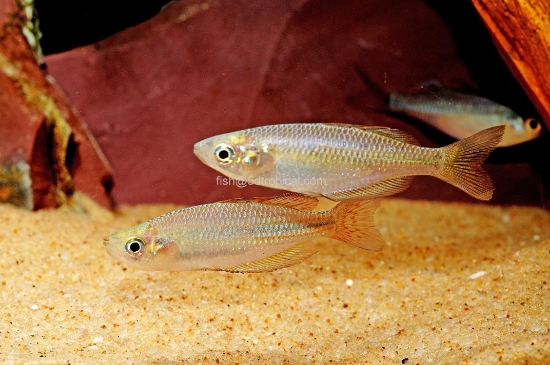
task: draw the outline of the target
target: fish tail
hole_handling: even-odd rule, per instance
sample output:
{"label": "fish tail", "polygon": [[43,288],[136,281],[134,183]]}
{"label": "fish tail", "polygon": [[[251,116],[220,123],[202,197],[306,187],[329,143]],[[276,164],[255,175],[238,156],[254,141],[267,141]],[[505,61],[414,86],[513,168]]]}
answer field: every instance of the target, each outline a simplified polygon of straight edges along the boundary
{"label": "fish tail", "polygon": [[349,200],[340,202],[334,209],[336,231],[332,238],[348,243],[367,250],[378,251],[382,249],[385,245],[385,241],[376,227],[374,223],[374,214],[380,203],[380,199],[357,199],[355,200]]}
{"label": "fish tail", "polygon": [[482,169],[482,164],[491,152],[495,149],[502,139],[505,127],[503,126],[496,126],[482,131],[462,140],[452,144],[443,148],[445,152],[445,159],[442,167],[437,176],[474,197],[481,200],[490,200],[492,196],[494,188],[493,182],[487,172]]}

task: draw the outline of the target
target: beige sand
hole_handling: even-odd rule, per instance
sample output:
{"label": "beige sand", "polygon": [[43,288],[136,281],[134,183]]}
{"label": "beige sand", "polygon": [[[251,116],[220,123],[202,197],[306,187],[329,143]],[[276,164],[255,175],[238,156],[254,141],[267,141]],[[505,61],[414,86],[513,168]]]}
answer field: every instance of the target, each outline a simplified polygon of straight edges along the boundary
{"label": "beige sand", "polygon": [[324,364],[328,363],[441,364],[550,363],[550,214],[540,209],[514,207],[506,208],[477,205],[386,200],[377,213],[377,222],[390,245],[383,252],[373,253],[328,240],[316,242],[319,252],[302,264],[266,274],[234,274],[219,272],[143,272],[125,268],[108,256],[102,246],[102,236],[174,208],[169,206],[124,208],[118,216],[87,203],[90,214],[85,216],[65,210],[31,213],[6,205],[0,206],[0,234],[2,245],[0,252],[0,360],[9,363],[58,364],[135,363],[139,364],[222,363]]}

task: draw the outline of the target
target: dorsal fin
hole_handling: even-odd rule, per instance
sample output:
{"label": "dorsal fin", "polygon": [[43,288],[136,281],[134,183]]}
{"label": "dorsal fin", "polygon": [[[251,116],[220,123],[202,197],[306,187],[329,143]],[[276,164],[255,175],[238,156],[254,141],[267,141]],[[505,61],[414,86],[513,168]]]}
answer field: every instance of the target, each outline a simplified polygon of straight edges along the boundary
{"label": "dorsal fin", "polygon": [[350,128],[354,128],[362,130],[366,132],[371,133],[377,134],[391,139],[405,143],[414,145],[419,146],[420,144],[416,138],[408,133],[397,129],[393,129],[388,127],[372,126],[354,125],[350,124],[334,123],[325,123],[329,125]]}
{"label": "dorsal fin", "polygon": [[272,197],[239,198],[231,199],[219,202],[222,203],[237,203],[254,202],[285,207],[301,210],[307,211],[311,211],[317,206],[318,202],[317,198],[314,197],[296,193],[288,193],[283,195]]}
{"label": "dorsal fin", "polygon": [[316,253],[315,249],[305,242],[301,242],[290,248],[279,253],[256,261],[232,267],[222,269],[223,271],[247,273],[254,273],[267,272],[290,266],[299,263],[305,259]]}
{"label": "dorsal fin", "polygon": [[447,92],[451,91],[450,89],[445,87],[442,82],[436,79],[430,79],[432,80],[428,80],[421,83],[417,86],[416,91],[439,92]]}
{"label": "dorsal fin", "polygon": [[390,138],[394,140],[413,145],[417,146],[421,145],[420,144],[417,139],[413,136],[403,131],[395,129],[387,128],[373,128],[368,131],[376,134]]}
{"label": "dorsal fin", "polygon": [[368,198],[366,199],[378,198],[396,194],[403,191],[408,188],[413,178],[412,176],[407,176],[383,181],[363,187],[346,190],[324,194],[325,197],[336,201],[360,198]]}

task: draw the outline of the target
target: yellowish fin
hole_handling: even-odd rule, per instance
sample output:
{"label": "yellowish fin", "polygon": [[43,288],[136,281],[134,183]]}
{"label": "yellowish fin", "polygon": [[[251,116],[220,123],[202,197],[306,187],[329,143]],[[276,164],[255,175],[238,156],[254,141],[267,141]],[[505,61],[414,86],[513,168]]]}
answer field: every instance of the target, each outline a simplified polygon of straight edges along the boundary
{"label": "yellowish fin", "polygon": [[330,193],[326,193],[325,197],[335,201],[360,198],[365,199],[371,199],[383,197],[399,193],[407,189],[413,180],[413,176],[407,176],[409,177],[398,178],[387,180],[367,186]]}
{"label": "yellowish fin", "polygon": [[296,193],[288,193],[283,195],[274,197],[264,198],[255,198],[255,200],[261,203],[275,205],[307,211],[312,211],[316,207],[318,203],[318,199],[315,197],[305,195]]}
{"label": "yellowish fin", "polygon": [[379,206],[381,201],[380,199],[368,200],[363,199],[359,200],[349,200],[341,202],[334,208],[336,231],[332,238],[345,242],[370,251],[381,251],[385,246],[385,242],[382,236],[374,224],[374,213]]}
{"label": "yellowish fin", "polygon": [[505,128],[504,126],[496,126],[482,131],[472,136],[443,148],[445,152],[445,159],[443,165],[437,177],[453,185],[478,199],[487,201],[491,199],[494,188],[491,178],[483,169],[481,165],[490,153],[495,149],[502,138]]}
{"label": "yellowish fin", "polygon": [[316,253],[316,250],[307,243],[302,242],[286,250],[272,256],[249,263],[223,269],[222,271],[248,273],[254,273],[267,272],[291,266],[299,263]]}
{"label": "yellowish fin", "polygon": [[324,123],[325,125],[330,126],[337,126],[343,128],[353,128],[368,132],[369,133],[375,134],[395,140],[401,142],[417,146],[421,145],[415,137],[408,133],[400,130],[387,127],[373,126],[367,126],[357,125],[338,123]]}

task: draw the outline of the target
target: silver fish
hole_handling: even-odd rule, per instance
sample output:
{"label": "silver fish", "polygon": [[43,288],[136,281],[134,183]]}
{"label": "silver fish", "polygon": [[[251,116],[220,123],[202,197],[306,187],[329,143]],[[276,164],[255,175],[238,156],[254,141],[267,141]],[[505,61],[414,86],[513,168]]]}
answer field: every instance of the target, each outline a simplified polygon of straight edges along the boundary
{"label": "silver fish", "polygon": [[380,200],[359,200],[344,202],[330,210],[319,212],[312,211],[319,201],[315,198],[292,193],[277,197],[269,198],[239,199],[185,208],[168,213],[141,224],[115,232],[104,239],[105,248],[112,257],[133,268],[144,270],[179,271],[190,270],[220,270],[234,272],[261,272],[274,270],[296,264],[316,252],[308,243],[312,238],[329,237],[369,250],[378,251],[384,247],[384,240],[374,225],[373,217]]}
{"label": "silver fish", "polygon": [[407,189],[413,175],[430,175],[443,180],[461,189],[472,196],[482,200],[489,200],[494,189],[491,179],[480,165],[501,140],[504,126],[490,128],[466,139],[442,148],[432,148],[420,147],[414,137],[395,129],[338,124],[283,124],[258,127],[211,137],[195,144],[194,152],[203,163],[231,178],[259,185],[317,196],[321,195],[333,200],[341,200],[359,198],[375,198],[390,195]]}
{"label": "silver fish", "polygon": [[424,89],[418,92],[408,94],[394,92],[389,95],[389,108],[393,111],[401,112],[407,114],[423,121],[445,133],[457,139],[462,139],[491,127],[501,125],[505,126],[503,138],[497,147],[511,146],[534,139],[542,133],[542,125],[533,118],[524,119],[515,113],[512,109],[482,97],[455,92],[440,86],[435,89]]}

